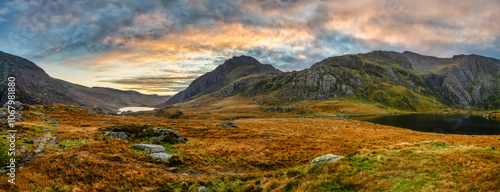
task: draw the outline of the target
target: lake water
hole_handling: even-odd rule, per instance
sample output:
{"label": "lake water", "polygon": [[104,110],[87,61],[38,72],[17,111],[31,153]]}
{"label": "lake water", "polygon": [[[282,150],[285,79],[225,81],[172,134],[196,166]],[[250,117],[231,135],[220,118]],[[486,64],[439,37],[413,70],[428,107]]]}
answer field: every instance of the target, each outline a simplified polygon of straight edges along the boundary
{"label": "lake water", "polygon": [[449,115],[416,114],[415,114],[411,114],[407,115],[381,116],[355,118],[357,119],[380,124],[406,128],[417,131],[426,132],[432,132],[448,134],[480,135],[500,135],[500,121],[494,120],[489,120],[480,116],[462,115],[451,116]]}
{"label": "lake water", "polygon": [[155,109],[156,108],[146,107],[123,107],[125,108],[120,108],[118,114],[121,114],[123,112],[130,111],[134,112],[143,111],[151,111]]}

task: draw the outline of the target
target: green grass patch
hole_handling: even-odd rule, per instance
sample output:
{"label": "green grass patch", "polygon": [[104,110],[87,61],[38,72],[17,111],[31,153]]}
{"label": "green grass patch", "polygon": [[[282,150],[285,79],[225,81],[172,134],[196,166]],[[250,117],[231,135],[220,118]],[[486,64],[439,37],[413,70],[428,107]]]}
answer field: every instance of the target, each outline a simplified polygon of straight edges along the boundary
{"label": "green grass patch", "polygon": [[75,140],[67,140],[61,143],[60,146],[64,148],[67,148],[80,146],[89,142],[87,139],[77,139]]}
{"label": "green grass patch", "polygon": [[46,131],[44,131],[41,127],[35,126],[34,127],[35,132],[40,133],[46,133]]}

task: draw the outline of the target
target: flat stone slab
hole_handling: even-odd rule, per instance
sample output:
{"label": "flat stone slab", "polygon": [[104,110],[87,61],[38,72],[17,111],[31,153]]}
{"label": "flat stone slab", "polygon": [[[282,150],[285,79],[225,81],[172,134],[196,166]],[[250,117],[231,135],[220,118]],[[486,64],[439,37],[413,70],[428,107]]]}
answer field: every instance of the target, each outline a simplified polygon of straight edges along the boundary
{"label": "flat stone slab", "polygon": [[166,151],[165,147],[161,146],[161,145],[143,144],[134,144],[133,147],[137,149],[145,151],[149,153],[165,153]]}
{"label": "flat stone slab", "polygon": [[165,153],[153,153],[148,156],[152,157],[154,159],[158,159],[168,163],[170,159],[172,156],[172,155]]}
{"label": "flat stone slab", "polygon": [[312,160],[311,165],[314,167],[322,165],[326,163],[330,163],[335,162],[343,158],[343,156],[340,156],[331,154],[327,154],[316,158]]}
{"label": "flat stone slab", "polygon": [[223,122],[219,124],[219,126],[228,127],[234,127],[238,128],[240,127],[235,124],[231,122]]}

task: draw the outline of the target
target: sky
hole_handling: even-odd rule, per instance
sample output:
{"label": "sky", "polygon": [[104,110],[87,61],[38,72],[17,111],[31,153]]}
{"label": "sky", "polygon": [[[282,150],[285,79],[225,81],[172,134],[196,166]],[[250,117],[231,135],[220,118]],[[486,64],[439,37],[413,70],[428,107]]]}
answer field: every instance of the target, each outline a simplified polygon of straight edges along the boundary
{"label": "sky", "polygon": [[0,51],[20,56],[32,61],[42,68],[52,77],[91,87],[96,86],[138,91],[147,94],[172,95],[186,88],[192,80],[214,69],[232,56],[246,55],[254,57],[262,63],[270,64],[283,71],[304,69],[328,57],[340,55],[362,53],[378,50],[396,51],[401,52],[406,50],[426,55],[445,57],[461,54],[477,54],[500,59],[500,0],[459,1],[455,0],[288,0],[76,0],[1,0],[0,5]]}

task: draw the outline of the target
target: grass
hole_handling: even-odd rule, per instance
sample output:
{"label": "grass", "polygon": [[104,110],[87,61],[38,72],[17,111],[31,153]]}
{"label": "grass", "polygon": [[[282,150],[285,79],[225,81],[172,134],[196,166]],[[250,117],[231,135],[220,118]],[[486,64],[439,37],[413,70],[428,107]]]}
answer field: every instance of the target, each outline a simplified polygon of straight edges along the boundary
{"label": "grass", "polygon": [[[491,191],[500,190],[500,150],[500,136],[494,135],[469,136],[465,135],[446,135],[435,133],[422,134],[410,130],[335,117],[302,118],[293,112],[264,112],[261,107],[239,97],[232,97],[222,101],[192,101],[184,104],[198,107],[182,106],[178,109],[192,118],[170,119],[166,117],[155,117],[154,114],[141,116],[91,116],[85,113],[57,112],[45,114],[58,121],[60,126],[50,132],[62,138],[57,149],[46,151],[20,169],[16,176],[19,185],[0,184],[1,189],[13,191],[195,191],[202,185],[213,191]],[[142,130],[155,127],[172,128],[191,141],[176,144],[162,143],[168,153],[178,156],[182,163],[174,165],[169,165],[152,160],[146,153],[131,148],[133,144],[144,142],[148,135]],[[369,105],[362,103],[351,103],[347,100],[300,102],[291,104],[309,109],[306,115],[330,114],[341,109],[356,114]],[[29,143],[37,133],[33,127],[42,125],[46,122],[30,115],[28,110],[26,121],[18,123],[22,143]],[[346,157],[337,162],[313,168],[310,164],[313,158],[330,153]],[[103,131],[124,131],[131,137],[125,140],[103,137]],[[247,116],[253,117],[230,121],[239,125],[239,129],[216,126],[230,117]],[[385,112],[376,107],[370,109],[374,113]],[[7,175],[0,175],[0,180],[5,180]],[[80,126],[83,121],[87,126]]]}
{"label": "grass", "polygon": [[9,148],[8,144],[3,137],[0,137],[0,164],[2,167],[7,164],[10,158],[8,155],[8,152]]}
{"label": "grass", "polygon": [[46,131],[44,131],[41,127],[35,126],[34,127],[35,132],[40,133],[46,133]]}
{"label": "grass", "polygon": [[76,139],[74,140],[67,140],[61,143],[61,147],[65,148],[76,147],[80,146],[89,142],[87,139]]}

